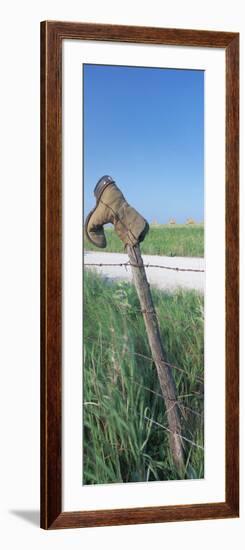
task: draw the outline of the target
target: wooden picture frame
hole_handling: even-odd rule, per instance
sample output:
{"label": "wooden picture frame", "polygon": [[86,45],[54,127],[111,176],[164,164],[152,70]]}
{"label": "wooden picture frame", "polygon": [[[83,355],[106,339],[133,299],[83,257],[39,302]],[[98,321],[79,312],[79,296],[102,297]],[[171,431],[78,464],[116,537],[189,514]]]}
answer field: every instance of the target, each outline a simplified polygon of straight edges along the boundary
{"label": "wooden picture frame", "polygon": [[[41,25],[41,528],[48,529],[117,525],[237,517],[239,513],[239,37],[239,33],[156,28],[49,21],[43,21]],[[225,457],[226,479],[226,497],[224,502],[105,510],[62,512],[62,455],[61,451],[62,435],[61,411],[62,395],[61,363],[62,333],[62,139],[62,43],[63,39],[89,40],[130,43],[219,48],[225,49],[226,61],[226,247],[226,425],[226,450]]]}

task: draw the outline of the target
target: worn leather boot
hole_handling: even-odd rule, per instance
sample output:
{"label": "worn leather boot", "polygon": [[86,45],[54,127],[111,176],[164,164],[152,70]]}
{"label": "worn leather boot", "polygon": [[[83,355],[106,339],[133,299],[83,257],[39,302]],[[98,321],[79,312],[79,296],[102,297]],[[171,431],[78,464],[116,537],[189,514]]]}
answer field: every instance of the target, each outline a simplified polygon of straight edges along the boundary
{"label": "worn leather boot", "polygon": [[106,239],[103,226],[108,223],[112,223],[117,234],[124,244],[134,246],[143,240],[149,229],[148,222],[132,207],[128,204],[121,191],[116,185],[114,180],[109,176],[103,176],[98,182],[94,190],[94,194],[96,198],[96,206],[88,215],[85,222],[85,229],[87,237],[93,244],[100,248],[106,248]]}

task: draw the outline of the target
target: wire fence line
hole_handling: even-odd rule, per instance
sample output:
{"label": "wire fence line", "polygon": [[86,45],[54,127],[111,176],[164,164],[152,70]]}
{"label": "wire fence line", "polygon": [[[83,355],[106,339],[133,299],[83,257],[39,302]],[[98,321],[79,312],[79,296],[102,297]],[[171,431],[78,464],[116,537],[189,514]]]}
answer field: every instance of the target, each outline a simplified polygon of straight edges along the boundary
{"label": "wire fence line", "polygon": [[[176,400],[174,400],[173,406],[178,405],[179,409],[183,409],[188,411],[197,416],[203,417],[203,413],[195,410],[191,407],[185,405],[180,401],[186,397],[204,398],[203,393],[192,391],[194,392],[183,395],[178,396]],[[157,396],[164,400],[164,398],[162,394],[136,381],[131,377],[131,382],[136,385]],[[135,352],[131,351],[124,347],[120,351],[120,353],[127,353],[141,357],[152,362],[153,364],[154,360],[148,356]],[[99,341],[95,338],[89,337],[85,337],[86,340],[92,341],[98,344],[102,343],[106,344],[108,350],[109,339],[108,341],[101,340]],[[173,368],[179,370],[188,377],[189,377],[188,373],[185,370],[170,364],[166,362],[164,363]],[[196,380],[203,383],[204,381],[202,378],[196,377]]]}
{"label": "wire fence line", "polygon": [[[165,400],[164,399],[163,395],[158,392],[155,391],[150,388],[146,387],[148,386],[143,385],[132,379],[131,380],[133,384],[138,385],[138,386],[155,395],[163,400]],[[203,412],[199,412],[193,409],[192,408],[181,403],[179,403],[178,399],[174,402],[177,403],[179,407],[189,411],[190,412],[195,415],[201,417],[203,417]]]}
{"label": "wire fence line", "polygon": [[129,267],[135,267],[139,268],[139,269],[143,267],[148,268],[156,268],[168,270],[171,270],[179,272],[193,272],[202,273],[206,271],[203,269],[187,268],[168,266],[163,265],[151,264],[148,263],[140,265],[129,262],[106,263],[94,263],[86,262],[85,264],[84,262],[84,267],[125,267],[126,270],[128,266]]}
{"label": "wire fence line", "polygon": [[174,432],[167,427],[160,423],[152,419],[145,415],[144,414],[144,419],[151,422],[152,423],[157,426],[176,436],[185,441],[186,441],[193,446],[194,446],[204,451],[204,447],[194,442],[188,438],[177,432]]}
{"label": "wire fence line", "polygon": [[[127,270],[128,267],[135,267],[139,268],[143,267],[147,268],[154,268],[180,272],[205,273],[204,269],[187,268],[145,263],[141,265],[129,261],[127,262],[104,263],[102,262],[84,262],[84,267],[123,267]],[[188,397],[193,397],[203,400],[204,396],[203,392],[191,391],[193,392],[183,395],[179,395],[174,401],[171,407],[178,406],[185,420],[187,417],[184,411],[187,411],[194,415],[200,417],[200,422],[203,417],[203,411],[201,412],[195,410],[191,407],[187,406],[180,401]],[[204,447],[181,434],[173,431],[166,426],[149,417],[144,415],[144,420],[176,436],[182,440],[187,442],[192,446],[204,451]],[[128,349],[126,339],[122,337],[123,345],[119,351],[119,353],[133,355],[154,363],[153,358],[145,354]],[[184,369],[168,362],[164,360],[161,360],[162,365],[178,371],[189,378],[192,376]],[[87,336],[85,339],[96,342],[99,345],[105,345],[114,352],[115,350],[109,347],[112,341]],[[163,399],[163,395],[133,380],[132,382],[155,395]],[[130,308],[130,305],[126,304],[116,304],[116,307],[126,315],[130,311],[124,311]],[[155,313],[155,311],[149,311],[138,308],[133,310],[133,314]],[[186,329],[189,327],[183,322],[171,319],[169,316],[164,316],[165,319],[179,325],[184,324]],[[195,380],[203,385],[204,383],[204,378],[196,375]],[[85,404],[92,404],[96,405],[96,403],[88,402]]]}
{"label": "wire fence line", "polygon": [[[158,316],[158,312],[154,310],[148,310],[134,307],[134,305],[127,303],[119,303],[118,300],[112,300],[106,296],[100,296],[100,300],[104,300],[106,303],[110,303],[124,315],[129,315],[130,313],[137,314],[151,313],[152,314]],[[176,319],[170,316],[161,314],[160,318],[170,322],[175,325],[179,326],[183,326],[186,330],[190,327],[190,323],[187,321]],[[199,319],[194,322],[203,323],[203,319]],[[157,310],[157,306],[155,306],[156,310]]]}
{"label": "wire fence line", "polygon": [[[144,420],[145,420],[158,427],[159,427],[164,430],[173,435],[178,437],[184,441],[188,442],[191,445],[204,451],[204,447],[179,433],[171,430],[166,426],[147,416],[148,415],[143,415]],[[100,407],[100,404],[93,401],[87,401],[89,402],[84,402],[84,406],[90,405],[98,407]],[[141,416],[140,413],[136,413],[138,415],[136,416]],[[133,412],[135,413],[135,409]]]}
{"label": "wire fence line", "polygon": [[[125,346],[126,342],[126,340],[124,340],[124,346],[118,351],[121,353],[126,353],[130,355],[134,355],[151,362],[151,363],[155,363],[154,362],[153,358],[142,353],[130,350]],[[112,344],[111,343],[110,340],[100,339],[94,337],[86,336],[83,338],[92,341],[97,342],[98,346],[100,344],[104,344],[109,350],[108,345]],[[190,377],[189,373],[185,370],[164,360],[160,362],[165,366],[167,366],[178,371],[179,371],[185,375],[185,376]],[[196,379],[199,382],[203,384],[204,382],[204,378],[197,376]]]}

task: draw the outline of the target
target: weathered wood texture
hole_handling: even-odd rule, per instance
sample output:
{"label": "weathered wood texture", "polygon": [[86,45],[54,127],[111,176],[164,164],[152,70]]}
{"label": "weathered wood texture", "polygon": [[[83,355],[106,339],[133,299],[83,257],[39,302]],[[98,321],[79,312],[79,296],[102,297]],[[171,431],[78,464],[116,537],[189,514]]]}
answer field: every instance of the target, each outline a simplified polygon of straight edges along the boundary
{"label": "weathered wood texture", "polygon": [[239,35],[236,36],[226,49],[226,499],[235,510],[239,511]]}
{"label": "weathered wood texture", "polygon": [[[239,393],[238,388],[239,366],[238,360],[239,346],[238,276],[239,232],[238,226],[239,198],[238,186],[239,172],[239,35],[235,33],[178,29],[167,29],[48,21],[41,23],[41,526],[46,529],[171,521],[235,517],[239,514]],[[62,255],[62,215],[61,211],[62,195],[62,148],[61,131],[62,109],[61,101],[62,79],[62,43],[64,39],[89,40],[219,48],[226,48],[226,495],[225,502],[177,506],[149,507],[115,510],[62,512],[62,463],[61,448],[62,444],[61,415],[62,389],[61,384],[62,350],[62,305],[61,301],[62,279],[61,271]]]}
{"label": "weathered wood texture", "polygon": [[61,64],[60,47],[57,41],[57,34],[48,31],[48,27],[45,23],[41,28],[41,526],[47,529],[61,511],[61,436],[61,378],[62,356],[62,339],[61,335],[62,323],[62,273],[61,269],[62,257],[62,231],[61,224],[62,220],[61,207],[62,200],[61,171]]}
{"label": "weathered wood texture", "polygon": [[154,44],[160,44],[169,45],[223,48],[227,47],[230,43],[237,35],[238,33],[201,30],[168,28],[148,27],[121,25],[87,23],[56,21],[43,22],[48,24],[50,30],[52,30],[62,39],[70,39],[91,40]]}
{"label": "weathered wood texture", "polygon": [[146,274],[139,246],[132,247],[128,245],[127,250],[131,266],[135,286],[139,299],[140,303],[153,360],[156,366],[161,389],[165,404],[168,422],[169,431],[169,439],[172,456],[175,465],[181,477],[184,473],[184,451],[181,436],[181,426],[178,403],[175,384],[171,369],[164,359],[164,352],[160,334],[159,326],[149,284],[147,280]]}

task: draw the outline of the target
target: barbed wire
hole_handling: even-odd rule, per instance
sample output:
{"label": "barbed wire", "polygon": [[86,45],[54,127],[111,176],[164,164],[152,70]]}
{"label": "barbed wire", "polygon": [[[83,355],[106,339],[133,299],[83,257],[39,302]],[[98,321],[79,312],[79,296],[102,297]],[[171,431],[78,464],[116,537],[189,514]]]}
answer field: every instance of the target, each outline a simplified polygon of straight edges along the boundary
{"label": "barbed wire", "polygon": [[[140,383],[136,381],[131,378],[132,383],[133,383],[138,386],[155,395],[163,400],[165,400],[164,399],[163,395]],[[180,409],[182,408],[189,411],[190,412],[195,415],[201,417],[203,417],[203,412],[199,412],[195,410],[188,406],[179,403],[177,398],[177,403]]]}
{"label": "barbed wire", "polygon": [[[127,315],[131,313],[135,314],[150,313],[157,316],[158,315],[157,311],[152,310],[148,310],[134,307],[134,305],[129,303],[120,303],[116,300],[111,299],[107,296],[100,295],[99,298],[100,300],[104,300],[107,304],[110,303],[124,315]],[[190,327],[190,321],[175,319],[169,315],[165,315],[161,313],[159,316],[161,320],[162,319],[169,321],[173,324],[178,326],[182,326],[186,329]],[[195,323],[199,322],[203,323],[203,319],[202,318],[198,319],[195,319]],[[157,310],[158,306],[155,306]]]}
{"label": "barbed wire", "polygon": [[110,263],[94,263],[86,262],[85,264],[84,262],[84,267],[125,267],[126,270],[127,268],[133,266],[131,267],[143,268],[141,267],[150,268],[156,268],[168,270],[171,270],[179,272],[195,272],[202,273],[206,271],[204,269],[186,268],[177,267],[169,266],[154,264],[143,264],[141,265],[128,262]]}
{"label": "barbed wire", "polygon": [[152,419],[145,415],[144,414],[144,419],[151,422],[152,423],[172,434],[187,442],[193,446],[199,448],[204,451],[204,447],[196,443],[182,435],[177,432],[174,432],[167,427],[160,423]]}
{"label": "barbed wire", "polygon": [[[124,346],[119,351],[121,352],[119,353],[124,352],[130,355],[134,355],[142,358],[149,361],[154,364],[154,359],[151,357],[147,355],[143,354],[139,352],[129,350],[126,346],[125,347],[126,341],[124,339]],[[99,345],[101,343],[108,347],[111,343],[111,341],[110,340],[100,339],[93,337],[89,336],[85,336],[84,339],[85,339],[95,342]],[[190,376],[188,372],[187,372],[183,369],[164,360],[158,362],[161,362],[165,367],[165,365],[171,368],[179,371],[188,377]],[[196,379],[199,382],[203,384],[205,380],[201,377],[197,376]]]}
{"label": "barbed wire", "polygon": [[[187,268],[145,263],[140,264],[129,262],[110,262],[106,263],[100,262],[84,262],[84,267],[123,267],[127,270],[128,267],[145,268],[152,268],[161,269],[179,272],[204,273],[204,269]],[[182,440],[187,442],[191,445],[204,451],[204,447],[186,437],[179,433],[174,432],[162,424],[145,415],[142,417],[147,421],[173,435],[178,437]],[[124,340],[124,345],[121,352],[137,356],[154,363],[153,358],[141,353],[129,350]],[[178,402],[178,396],[172,406],[176,406],[177,405],[185,418],[184,412],[180,409],[188,410],[192,413],[201,417],[201,414],[190,407],[186,407]],[[159,362],[164,366],[175,369],[189,377],[190,375],[183,369],[164,360]],[[139,386],[163,399],[162,395],[147,387],[134,381]],[[105,341],[90,337],[84,337],[90,340],[96,341],[98,345],[103,342],[108,346],[109,341],[105,342]],[[155,310],[150,311],[139,309],[133,313],[152,313],[156,315]],[[203,384],[204,380],[200,377],[196,377],[197,380]],[[197,395],[201,397],[201,393],[193,392],[194,397],[197,397]],[[124,306],[116,305],[122,310]],[[180,399],[185,397],[180,395]],[[188,397],[192,395],[189,392]]]}
{"label": "barbed wire", "polygon": [[[171,430],[166,426],[158,422],[152,418],[150,418],[146,415],[143,415],[144,420],[146,420],[152,424],[153,424],[165,430],[173,435],[178,437],[183,440],[187,442],[191,445],[200,449],[204,451],[204,447],[199,444],[180,434]],[[93,401],[86,401],[88,402],[84,402],[84,406],[91,405],[99,407],[101,406],[100,404]],[[134,409],[133,411],[134,413],[136,412],[137,416],[141,416],[139,412],[138,414]]]}
{"label": "barbed wire", "polygon": [[[185,395],[179,396],[174,401],[170,407],[178,406],[178,407],[186,422],[187,419],[184,411],[188,411],[196,416],[203,417],[203,412],[199,412],[195,410],[191,407],[185,405],[181,403],[181,399],[188,397],[203,398],[204,396],[198,392],[192,392],[194,393],[189,393]],[[136,382],[131,376],[131,382],[136,385],[164,400],[163,395],[140,383]],[[131,352],[125,347],[119,352],[127,353],[139,356],[152,362],[154,362],[153,359],[145,355],[135,352]],[[170,364],[171,363],[163,362],[170,367],[175,368],[179,370],[188,376],[185,370],[180,368]],[[102,340],[99,341],[90,337],[85,337],[86,339],[94,341],[99,345],[100,342],[108,344],[109,343]],[[164,413],[167,414],[168,410]],[[204,381],[201,379],[202,383]]]}

